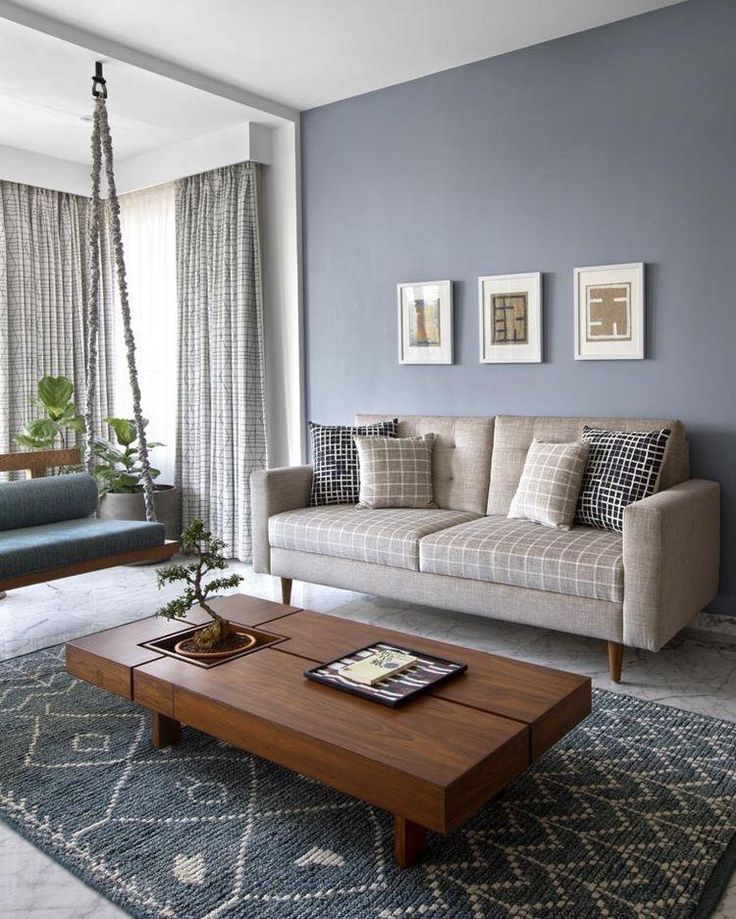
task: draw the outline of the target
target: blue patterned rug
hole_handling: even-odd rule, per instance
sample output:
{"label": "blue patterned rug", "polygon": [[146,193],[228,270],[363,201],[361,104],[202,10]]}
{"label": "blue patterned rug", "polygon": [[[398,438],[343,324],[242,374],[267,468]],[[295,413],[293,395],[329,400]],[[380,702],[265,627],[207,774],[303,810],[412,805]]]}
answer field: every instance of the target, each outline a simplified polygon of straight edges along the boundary
{"label": "blue patterned rug", "polygon": [[625,917],[705,918],[715,906],[736,862],[736,773],[736,725],[602,691],[595,694],[593,715],[459,831],[446,837],[432,836],[424,862],[409,870],[398,870],[391,861],[391,822],[387,814],[188,729],[177,747],[155,752],[149,744],[147,714],[131,704],[71,678],[64,672],[61,647],[0,663],[0,817],[46,853],[134,916],[185,919],[282,919],[288,917],[347,919],[446,916],[453,919]]}

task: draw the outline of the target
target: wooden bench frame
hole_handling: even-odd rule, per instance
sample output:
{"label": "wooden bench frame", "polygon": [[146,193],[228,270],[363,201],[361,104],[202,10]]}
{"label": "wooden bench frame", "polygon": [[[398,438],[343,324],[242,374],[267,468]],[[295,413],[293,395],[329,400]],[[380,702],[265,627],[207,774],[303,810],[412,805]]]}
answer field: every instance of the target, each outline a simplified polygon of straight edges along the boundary
{"label": "wooden bench frame", "polygon": [[81,464],[81,456],[79,448],[70,448],[34,451],[22,451],[0,454],[0,472],[25,471],[28,478],[36,478],[46,476],[51,468],[62,466],[72,466]]}
{"label": "wooden bench frame", "polygon": [[[180,545],[174,540],[169,540],[160,545],[104,556],[63,566],[31,572],[7,578],[0,578],[0,600],[4,597],[6,591],[98,570],[124,565],[151,562],[160,562],[168,559],[178,551]],[[81,461],[80,451],[76,448],[29,452],[17,452],[0,455],[0,472],[17,471],[26,471],[28,478],[38,478],[47,475],[50,468],[66,465],[79,465]]]}

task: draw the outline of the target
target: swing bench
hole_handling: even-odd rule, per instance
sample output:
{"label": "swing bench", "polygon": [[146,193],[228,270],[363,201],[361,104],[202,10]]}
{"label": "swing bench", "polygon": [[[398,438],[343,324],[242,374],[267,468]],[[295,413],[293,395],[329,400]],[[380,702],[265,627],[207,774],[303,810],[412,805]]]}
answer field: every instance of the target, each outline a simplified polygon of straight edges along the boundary
{"label": "swing bench", "polygon": [[135,563],[165,561],[178,550],[178,542],[166,540],[164,526],[160,523],[137,520],[102,520],[94,516],[97,506],[97,488],[94,478],[85,473],[46,476],[47,467],[64,464],[79,464],[80,456],[78,450],[59,450],[34,453],[15,453],[0,455],[0,471],[29,470],[32,477],[18,482],[0,483],[0,597],[9,590],[101,569]]}
{"label": "swing bench", "polygon": [[[85,473],[46,476],[47,467],[79,464],[81,459],[78,449],[0,455],[0,471],[30,470],[30,478],[25,481],[0,483],[0,599],[8,590],[123,564],[166,560],[178,550],[178,542],[165,540],[165,526],[156,522],[152,481],[136,365],[120,221],[120,211],[114,175],[112,142],[106,108],[107,88],[100,62],[96,62],[92,93],[95,100],[92,136],[92,189],[88,219],[89,293],[86,314],[86,341],[85,364],[86,390],[85,419],[86,426]],[[112,240],[135,421],[137,429],[146,520],[104,520],[97,518],[98,496],[94,477],[95,399],[98,348],[101,203],[101,175],[104,158]]]}

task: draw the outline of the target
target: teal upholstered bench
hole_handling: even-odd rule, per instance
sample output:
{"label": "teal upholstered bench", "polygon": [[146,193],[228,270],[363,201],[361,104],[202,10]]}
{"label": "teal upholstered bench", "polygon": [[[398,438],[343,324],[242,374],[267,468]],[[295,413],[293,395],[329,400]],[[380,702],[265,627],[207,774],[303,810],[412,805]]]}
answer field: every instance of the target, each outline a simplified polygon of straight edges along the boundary
{"label": "teal upholstered bench", "polygon": [[165,560],[177,551],[178,543],[166,540],[163,524],[140,521],[114,521],[97,519],[94,515],[97,505],[97,489],[94,479],[86,474],[71,474],[0,484],[0,592],[10,589],[112,566],[137,562]]}

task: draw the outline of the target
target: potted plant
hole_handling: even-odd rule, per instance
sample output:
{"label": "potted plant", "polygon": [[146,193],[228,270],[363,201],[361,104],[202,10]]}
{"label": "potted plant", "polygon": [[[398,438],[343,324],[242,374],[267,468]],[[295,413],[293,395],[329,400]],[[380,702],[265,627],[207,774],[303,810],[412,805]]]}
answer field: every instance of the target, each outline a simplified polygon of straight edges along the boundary
{"label": "potted plant", "polygon": [[[86,430],[84,418],[78,413],[74,401],[74,386],[71,380],[63,375],[57,377],[46,375],[41,378],[37,385],[37,397],[33,400],[36,407],[41,410],[43,416],[29,421],[17,435],[15,440],[18,445],[34,450],[68,449],[78,445],[79,438]],[[57,472],[62,473],[75,467],[59,467]]]}
{"label": "potted plant", "polygon": [[208,532],[201,519],[195,519],[189,524],[180,537],[181,551],[195,557],[193,562],[185,564],[176,564],[157,570],[158,589],[169,583],[183,582],[186,586],[183,593],[178,597],[171,600],[157,611],[157,615],[168,619],[183,618],[195,603],[212,619],[211,623],[197,630],[194,635],[178,642],[175,647],[176,653],[195,658],[215,658],[239,653],[255,644],[255,637],[224,619],[207,602],[208,597],[221,590],[237,587],[244,578],[237,574],[214,578],[205,584],[203,580],[209,572],[226,570],[227,562],[224,555],[225,542]]}
{"label": "potted plant", "polygon": [[[100,496],[99,514],[102,519],[145,520],[145,507],[142,478],[142,467],[138,443],[138,429],[134,420],[111,417],[104,419],[114,433],[115,443],[99,438],[93,444],[93,453],[96,459],[94,471]],[[176,486],[155,483],[153,498],[157,519],[165,525],[167,538],[175,540],[178,528],[179,501]],[[155,479],[161,474],[158,469],[150,468],[151,479]],[[157,442],[149,442],[147,447],[152,448],[163,445]]]}

